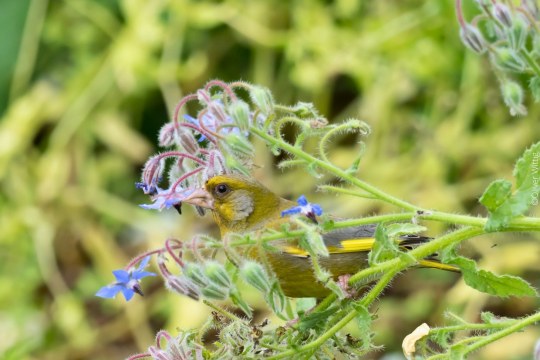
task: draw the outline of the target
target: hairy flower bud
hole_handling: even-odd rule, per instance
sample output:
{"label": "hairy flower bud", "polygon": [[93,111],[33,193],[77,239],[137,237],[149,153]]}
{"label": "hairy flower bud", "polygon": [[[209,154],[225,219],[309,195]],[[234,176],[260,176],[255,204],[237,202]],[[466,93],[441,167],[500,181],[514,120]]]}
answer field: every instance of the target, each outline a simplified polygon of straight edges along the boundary
{"label": "hairy flower bud", "polygon": [[492,13],[495,18],[502,24],[508,28],[512,26],[512,14],[509,8],[504,4],[500,3],[496,3],[492,8]]}
{"label": "hairy flower bud", "polygon": [[213,282],[220,286],[227,288],[229,288],[233,285],[230,278],[229,275],[222,264],[214,261],[209,261],[204,264],[204,268],[206,276]]}
{"label": "hairy flower bud", "polygon": [[536,0],[522,0],[521,3],[523,7],[533,18],[538,20],[540,16],[539,11],[538,5]]}
{"label": "hairy flower bud", "polygon": [[194,300],[198,300],[200,296],[200,292],[199,287],[190,280],[184,277],[174,276],[175,275],[170,275],[166,277],[165,284],[167,288],[171,290],[180,294],[188,296]]}
{"label": "hairy flower bud", "polygon": [[480,31],[475,27],[469,24],[465,24],[465,26],[461,27],[460,32],[460,37],[465,46],[477,53],[481,54],[486,51],[486,44],[484,39]]}
{"label": "hairy flower bud", "polygon": [[197,154],[199,151],[199,146],[195,138],[190,130],[184,127],[178,127],[176,132],[177,138],[178,143],[182,146],[183,149],[190,154]]}
{"label": "hairy flower bud", "polygon": [[175,127],[174,123],[166,123],[160,130],[158,137],[158,143],[160,147],[169,147],[173,145],[175,140]]}
{"label": "hairy flower bud", "polygon": [[315,118],[319,116],[317,111],[315,107],[312,103],[302,102],[298,102],[294,107],[294,114],[299,117],[302,118],[311,118],[315,117]]}
{"label": "hairy flower bud", "polygon": [[142,189],[145,194],[153,195],[157,193],[158,188],[158,184],[161,180],[164,167],[164,160],[159,158],[159,155],[155,155],[148,160],[144,166],[142,173],[141,182],[136,184],[137,187]]}
{"label": "hairy flower bud", "polygon": [[503,70],[517,72],[522,72],[525,68],[525,62],[521,58],[518,53],[514,50],[509,48],[496,48],[492,54],[491,53],[491,58],[494,64]]}
{"label": "hairy flower bud", "polygon": [[248,104],[241,100],[238,100],[231,103],[229,107],[229,112],[233,119],[235,124],[238,126],[241,131],[245,131],[249,129],[250,123],[250,110]]}
{"label": "hairy flower bud", "polygon": [[202,288],[208,285],[209,281],[205,274],[204,273],[203,269],[199,264],[193,263],[186,263],[184,267],[183,266],[183,271],[184,275],[190,279],[197,285]]}
{"label": "hairy flower bud", "polygon": [[250,261],[246,261],[242,266],[240,270],[240,274],[245,281],[260,291],[267,293],[271,288],[271,282],[263,266],[256,262]]}
{"label": "hairy flower bud", "polygon": [[268,88],[257,86],[253,86],[250,91],[250,97],[252,101],[255,105],[263,114],[268,115],[274,112],[274,101],[273,97],[271,93]]}
{"label": "hairy flower bud", "polygon": [[271,289],[266,298],[267,302],[274,312],[278,313],[278,314],[282,312],[285,308],[286,300],[285,296],[279,287],[279,283],[276,281],[273,285]]}
{"label": "hairy flower bud", "polygon": [[527,110],[523,105],[523,101],[524,97],[523,90],[520,85],[515,82],[507,80],[502,85],[502,93],[505,104],[510,108],[510,112],[512,116],[521,115],[527,115]]}
{"label": "hairy flower bud", "polygon": [[241,134],[233,133],[229,133],[231,134],[226,135],[223,143],[229,151],[235,154],[242,156],[252,156],[254,149],[251,143],[246,137]]}
{"label": "hairy flower bud", "polygon": [[211,299],[219,300],[223,300],[227,298],[229,294],[229,289],[225,288],[213,283],[209,283],[211,284],[208,284],[202,288],[201,293],[204,297]]}
{"label": "hairy flower bud", "polygon": [[525,44],[526,39],[528,34],[529,27],[528,22],[522,15],[516,15],[514,19],[512,26],[508,29],[507,33],[509,43],[512,49],[517,50],[523,49]]}

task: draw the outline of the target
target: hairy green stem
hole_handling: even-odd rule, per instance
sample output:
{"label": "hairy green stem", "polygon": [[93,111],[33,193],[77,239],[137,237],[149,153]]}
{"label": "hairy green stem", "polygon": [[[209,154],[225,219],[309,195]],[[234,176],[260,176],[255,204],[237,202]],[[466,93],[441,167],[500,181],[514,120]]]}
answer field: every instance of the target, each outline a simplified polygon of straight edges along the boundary
{"label": "hairy green stem", "polygon": [[[416,248],[406,253],[418,261],[430,255],[447,246],[456,244],[462,241],[479,235],[484,233],[483,229],[471,227],[466,227],[442,236]],[[352,285],[387,271],[401,271],[410,265],[407,260],[400,257],[389,260],[372,267],[362,270],[351,277],[348,283]]]}
{"label": "hairy green stem", "polygon": [[536,75],[536,76],[540,76],[540,67],[538,64],[531,56],[526,49],[521,49],[520,51],[519,49],[519,54],[524,58],[528,65],[529,65]]}
{"label": "hairy green stem", "polygon": [[[329,339],[356,317],[359,313],[354,309],[352,309],[338,322],[329,329],[327,330],[316,339],[307,344],[295,349],[292,349],[268,358],[273,360],[286,358],[290,358],[301,353],[316,349],[320,347]],[[360,302],[365,307],[369,306],[380,294],[392,279],[397,272],[395,271],[390,271],[385,274],[369,292],[364,296]]]}
{"label": "hairy green stem", "polygon": [[382,200],[407,210],[421,210],[409,202],[407,202],[399,199],[382,191],[375,187],[361,180],[341,169],[327,162],[323,161],[280,139],[277,139],[269,135],[265,132],[255,127],[251,127],[250,131],[264,140],[268,143],[279,147],[292,154],[329,172],[334,174],[356,186],[374,195],[378,198]]}
{"label": "hairy green stem", "polygon": [[464,354],[468,354],[501,338],[507,336],[520,330],[527,326],[531,325],[537,322],[540,322],[540,311],[530,316],[517,321],[512,325],[509,326],[494,333],[481,338],[480,340],[472,344],[467,346],[464,351]]}

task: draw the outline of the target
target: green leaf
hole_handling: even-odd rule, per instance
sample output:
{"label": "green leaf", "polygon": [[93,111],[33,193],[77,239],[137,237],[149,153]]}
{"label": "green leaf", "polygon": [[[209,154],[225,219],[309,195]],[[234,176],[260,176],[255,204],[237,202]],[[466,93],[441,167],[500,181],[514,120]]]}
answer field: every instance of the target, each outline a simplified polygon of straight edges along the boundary
{"label": "green leaf", "polygon": [[540,102],[540,77],[536,76],[532,78],[531,78],[529,82],[529,88],[532,94],[535,101],[536,102]]}
{"label": "green leaf", "polygon": [[358,328],[358,335],[362,344],[361,349],[368,350],[372,345],[372,334],[371,327],[373,318],[368,309],[364,306],[358,302],[352,303],[352,305],[357,313],[356,321]]}
{"label": "green leaf", "polygon": [[302,315],[317,305],[317,302],[315,298],[298,298],[296,301],[296,310],[299,315]]}
{"label": "green leaf", "polygon": [[252,316],[252,311],[250,307],[246,302],[241,296],[239,292],[235,290],[230,294],[230,298],[235,305],[238,306],[250,319]]}
{"label": "green leaf", "polygon": [[404,253],[399,248],[395,239],[401,235],[418,233],[426,230],[425,227],[409,223],[394,223],[396,224],[391,224],[385,227],[381,224],[378,225],[375,234],[375,242],[371,251],[369,254],[368,259],[370,264],[376,264],[399,256]]}
{"label": "green leaf", "polygon": [[396,256],[399,251],[397,245],[392,242],[388,234],[387,230],[382,224],[378,224],[374,234],[375,240],[373,247],[368,256],[368,261],[371,266],[378,263],[392,258]]}
{"label": "green leaf", "polygon": [[299,242],[299,246],[308,252],[311,256],[319,256],[328,257],[329,253],[328,249],[325,244],[322,236],[318,230],[318,228],[312,225],[308,225],[305,232],[303,236],[301,236]]}
{"label": "green leaf", "polygon": [[537,296],[536,290],[527,282],[520,277],[509,275],[498,275],[486,270],[477,269],[476,264],[473,260],[458,256],[448,261],[450,263],[457,265],[461,270],[465,283],[469,286],[479,291],[500,297],[515,296]]}
{"label": "green leaf", "polygon": [[334,306],[324,310],[310,313],[305,316],[300,318],[300,322],[298,325],[300,331],[305,331],[311,329],[322,329],[327,323],[327,319],[332,315],[336,313],[339,309],[338,307]]}
{"label": "green leaf", "polygon": [[511,189],[512,185],[509,181],[500,179],[492,182],[485,191],[479,201],[491,212],[495,211],[499,207],[511,196]]}
{"label": "green leaf", "polygon": [[480,199],[480,201],[488,210],[490,215],[484,229],[489,232],[496,231],[506,228],[511,220],[526,213],[530,206],[538,203],[538,192],[540,189],[540,177],[539,173],[540,163],[540,141],[525,151],[516,163],[513,174],[515,178],[516,191],[511,194],[511,183],[505,180],[496,180],[490,184]]}
{"label": "green leaf", "polygon": [[387,226],[387,231],[389,238],[393,238],[397,236],[409,234],[415,234],[426,231],[426,227],[411,223],[395,223]]}

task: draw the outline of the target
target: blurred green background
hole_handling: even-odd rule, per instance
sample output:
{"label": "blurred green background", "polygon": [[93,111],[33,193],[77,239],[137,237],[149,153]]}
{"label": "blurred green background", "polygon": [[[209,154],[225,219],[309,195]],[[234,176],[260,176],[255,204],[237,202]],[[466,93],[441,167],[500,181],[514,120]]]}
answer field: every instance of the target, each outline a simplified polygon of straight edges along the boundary
{"label": "blurred green background", "polygon": [[[199,218],[188,208],[181,217],[174,211],[148,212],[136,205],[149,201],[133,186],[147,157],[155,152],[158,129],[170,118],[177,100],[215,78],[230,81],[241,79],[269,87],[278,102],[312,101],[331,122],[357,116],[373,127],[359,176],[386,191],[421,206],[455,213],[486,214],[476,201],[490,181],[501,176],[510,180],[513,163],[528,145],[540,139],[539,107],[529,101],[529,116],[512,118],[502,102],[497,82],[486,60],[465,50],[460,42],[452,1],[310,1],[58,0],[4,0],[0,2],[0,189],[0,356],[4,359],[119,359],[146,349],[159,329],[175,330],[198,326],[210,313],[202,304],[166,292],[158,279],[145,282],[146,297],[129,302],[94,298],[95,291],[112,280],[111,270],[123,267],[133,255],[159,245],[168,237],[188,240],[196,231],[217,234],[209,219]],[[447,308],[473,322],[482,310],[505,316],[522,316],[538,309],[538,298],[496,299],[467,288],[457,275],[417,269],[400,276],[377,303],[376,342],[386,347],[369,358],[400,359],[402,338],[424,321],[435,327],[444,323],[443,313]],[[462,252],[477,259],[482,268],[519,275],[540,287],[540,253],[537,235],[510,233],[474,239],[462,245]],[[364,199],[313,193],[320,180],[307,178],[302,170],[276,171],[275,162],[260,144],[257,177],[275,191],[292,198],[304,193],[321,203],[325,209],[345,218],[394,211],[392,207]],[[473,354],[475,359],[529,359],[540,329],[531,327]],[[332,160],[347,165],[358,151],[355,138],[346,137],[336,142]],[[268,315],[264,304],[256,294],[250,297],[259,321]],[[448,230],[440,224],[429,223],[429,236]],[[466,12],[472,14],[475,8],[466,2]]]}

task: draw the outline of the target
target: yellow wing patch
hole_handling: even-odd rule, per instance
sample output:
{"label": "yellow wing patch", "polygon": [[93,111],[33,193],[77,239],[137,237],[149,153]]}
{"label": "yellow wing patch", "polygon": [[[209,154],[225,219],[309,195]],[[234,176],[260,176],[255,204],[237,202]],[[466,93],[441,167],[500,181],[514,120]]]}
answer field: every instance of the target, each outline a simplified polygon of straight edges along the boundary
{"label": "yellow wing patch", "polygon": [[[369,251],[372,249],[375,239],[373,238],[362,238],[360,239],[353,239],[343,240],[339,243],[343,246],[339,247],[332,246],[328,247],[329,253],[332,254],[347,253]],[[310,255],[304,250],[296,246],[289,245],[284,247],[283,246],[283,251],[288,254],[301,257],[306,257]]]}

